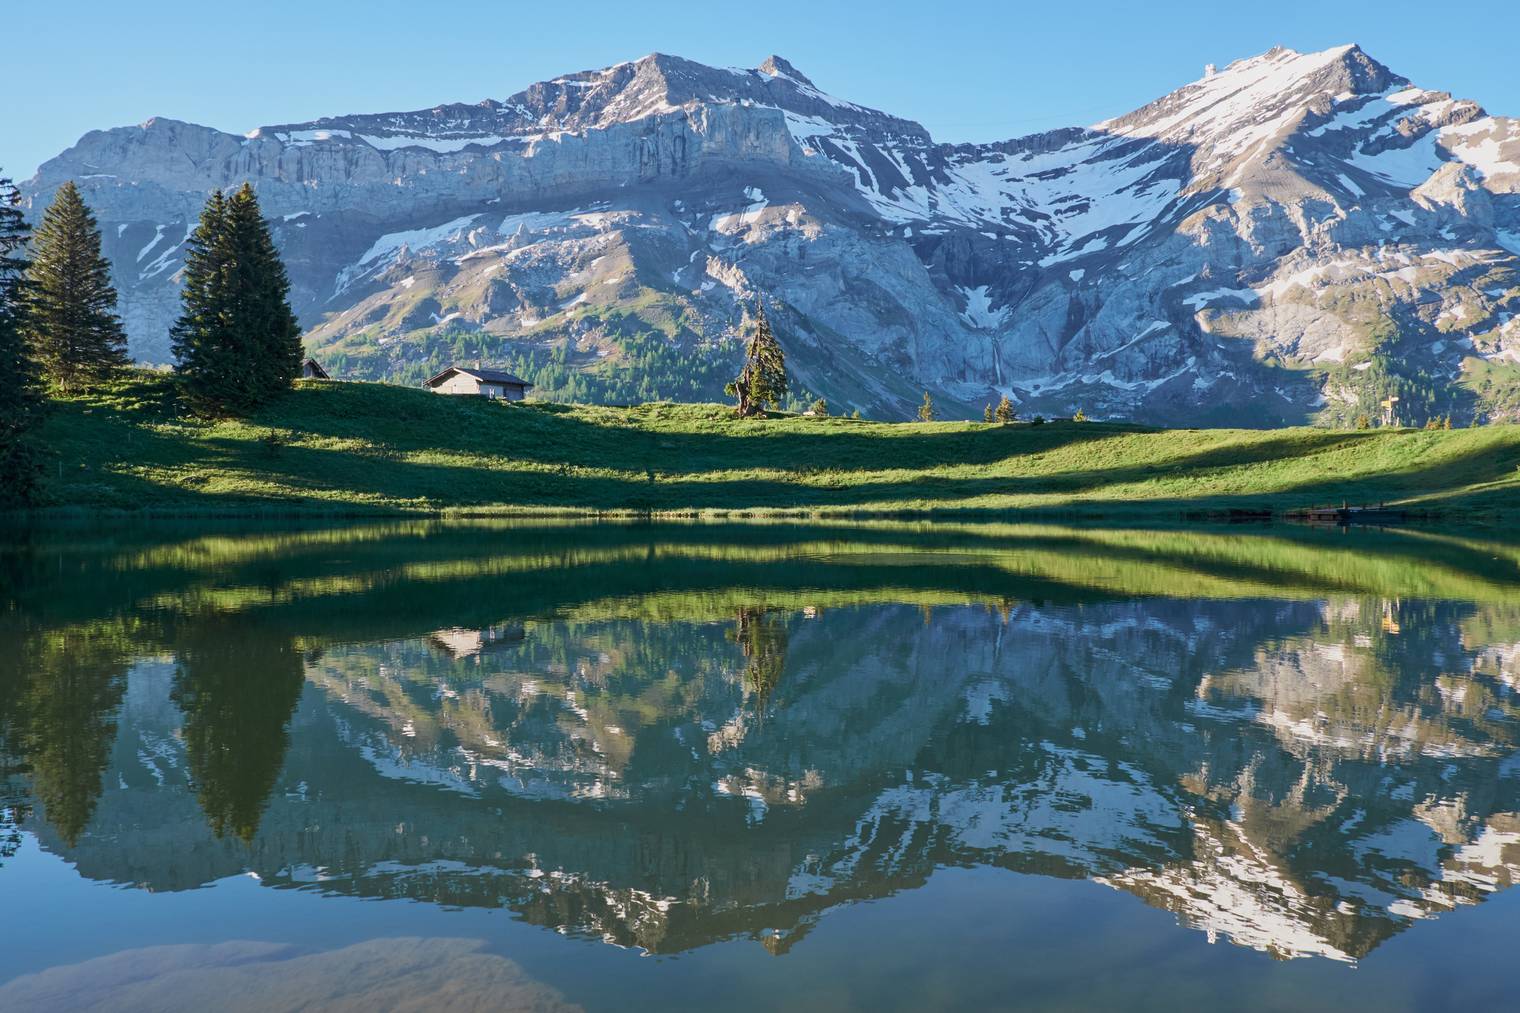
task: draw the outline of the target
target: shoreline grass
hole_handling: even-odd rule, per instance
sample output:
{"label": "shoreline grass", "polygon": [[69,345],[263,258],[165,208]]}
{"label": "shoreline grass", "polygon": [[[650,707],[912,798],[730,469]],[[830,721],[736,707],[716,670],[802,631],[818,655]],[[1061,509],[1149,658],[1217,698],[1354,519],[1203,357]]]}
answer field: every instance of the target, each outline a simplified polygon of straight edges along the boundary
{"label": "shoreline grass", "polygon": [[248,419],[204,420],[185,414],[167,375],[131,370],[88,394],[58,400],[42,432],[51,456],[43,516],[61,518],[118,514],[151,517],[299,518],[321,517],[994,518],[1017,516],[1116,520],[1282,514],[1309,506],[1382,503],[1444,520],[1499,521],[1520,513],[1520,425],[1453,430],[1164,430],[1117,423],[891,423],[784,415],[741,421],[725,406],[656,403],[625,408],[491,402],[381,384],[302,382],[290,394]]}

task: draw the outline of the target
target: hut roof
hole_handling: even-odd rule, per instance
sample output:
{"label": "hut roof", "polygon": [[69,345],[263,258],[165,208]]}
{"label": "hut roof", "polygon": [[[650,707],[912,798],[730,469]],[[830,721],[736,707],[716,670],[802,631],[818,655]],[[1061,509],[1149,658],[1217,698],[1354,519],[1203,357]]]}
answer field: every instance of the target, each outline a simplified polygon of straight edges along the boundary
{"label": "hut roof", "polygon": [[454,374],[463,374],[474,378],[481,382],[520,386],[527,388],[533,386],[525,380],[507,371],[485,368],[472,368],[456,366],[450,366],[426,381],[425,386],[433,386],[444,381]]}

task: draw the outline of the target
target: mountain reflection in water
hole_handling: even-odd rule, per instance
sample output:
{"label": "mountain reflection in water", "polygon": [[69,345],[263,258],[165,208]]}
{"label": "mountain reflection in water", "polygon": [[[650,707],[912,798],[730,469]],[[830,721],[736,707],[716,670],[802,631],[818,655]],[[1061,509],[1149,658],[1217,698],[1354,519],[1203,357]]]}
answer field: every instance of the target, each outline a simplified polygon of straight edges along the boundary
{"label": "mountain reflection in water", "polygon": [[994,866],[1042,876],[1091,879],[1131,893],[1218,939],[1280,955],[1355,960],[1410,926],[1510,887],[1520,872],[1520,549],[1505,544],[1433,535],[1296,531],[1130,532],[1048,527],[412,524],[278,531],[42,532],[0,550],[0,653],[19,662],[0,671],[0,764],[7,800],[0,850],[32,834],[89,879],[176,892],[249,871],[266,887],[514,910],[528,922],[661,954],[746,935],[784,953],[832,907],[913,889],[944,866]]}

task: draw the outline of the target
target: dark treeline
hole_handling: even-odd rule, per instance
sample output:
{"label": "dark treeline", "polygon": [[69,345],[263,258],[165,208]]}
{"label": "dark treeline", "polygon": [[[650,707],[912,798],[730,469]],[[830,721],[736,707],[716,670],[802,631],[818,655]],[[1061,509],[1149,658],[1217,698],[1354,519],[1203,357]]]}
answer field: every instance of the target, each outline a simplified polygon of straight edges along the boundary
{"label": "dark treeline", "polygon": [[35,432],[41,420],[43,400],[37,367],[27,348],[24,336],[23,299],[26,288],[27,261],[23,255],[29,232],[21,214],[19,192],[9,179],[0,178],[0,508],[34,501],[38,491],[42,459]]}
{"label": "dark treeline", "polygon": [[[65,395],[89,389],[129,363],[126,340],[97,221],[72,181],[60,187],[34,233],[23,218],[17,187],[0,177],[0,509],[42,503],[44,450],[37,437],[50,393]],[[188,243],[180,316],[171,333],[186,408],[204,416],[250,412],[289,388],[301,369],[300,327],[289,304],[289,281],[252,187],[246,184],[230,196],[213,192]]]}
{"label": "dark treeline", "polygon": [[682,342],[641,320],[638,314],[614,308],[597,317],[603,330],[616,341],[621,369],[591,369],[585,354],[577,353],[569,341],[546,348],[523,340],[505,347],[489,334],[443,326],[408,336],[409,362],[395,362],[342,346],[328,353],[327,362],[336,372],[415,386],[452,364],[489,360],[532,383],[535,399],[568,403],[627,405],[658,401],[705,402],[733,396],[742,415],[755,415],[771,407],[801,413],[819,399],[793,383],[786,370],[784,350],[760,304],[744,318],[731,340]]}

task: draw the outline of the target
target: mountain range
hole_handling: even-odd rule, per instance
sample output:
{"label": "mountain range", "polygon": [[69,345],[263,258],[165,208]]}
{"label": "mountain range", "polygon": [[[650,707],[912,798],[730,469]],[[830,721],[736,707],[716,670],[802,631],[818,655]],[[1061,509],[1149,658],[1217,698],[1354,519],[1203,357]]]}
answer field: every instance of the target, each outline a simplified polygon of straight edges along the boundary
{"label": "mountain range", "polygon": [[944,144],[916,123],[830,96],[780,56],[751,69],[719,69],[662,54],[536,84],[505,100],[266,126],[241,135],[168,119],[88,133],[21,187],[34,221],[61,182],[75,180],[100,218],[135,359],[165,363],[187,239],[209,191],[253,181],[287,264],[308,350],[338,377],[415,382],[447,362],[481,362],[525,373],[541,397],[593,401],[717,398],[741,357],[736,329],[746,309],[763,298],[787,354],[796,397],[885,418],[909,416],[928,389],[946,416],[971,416],[1005,393],[1024,415],[1073,413],[1172,424],[1353,424],[1395,394],[1394,419],[1405,422],[1520,419],[1520,122],[1407,81],[1353,45],[1307,54],[1281,48],[1233,63],[1117,119],[988,144]]}

